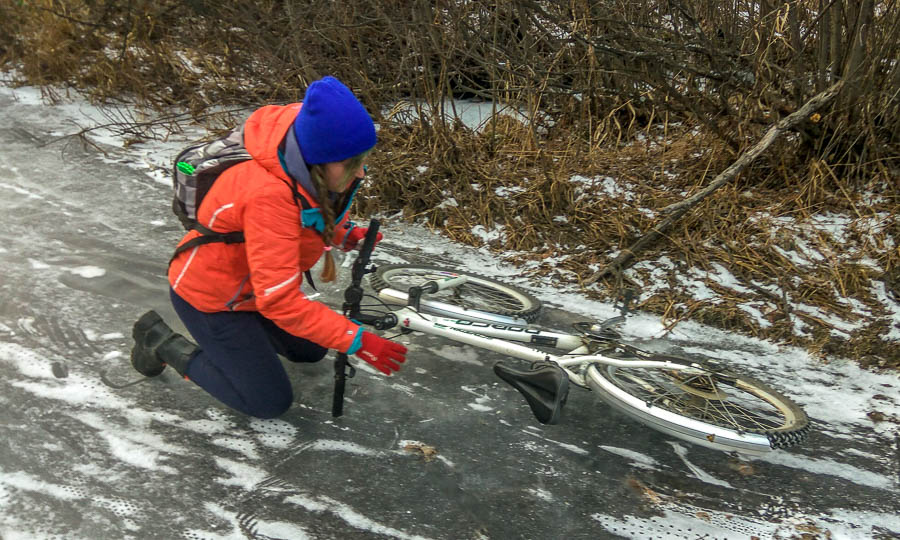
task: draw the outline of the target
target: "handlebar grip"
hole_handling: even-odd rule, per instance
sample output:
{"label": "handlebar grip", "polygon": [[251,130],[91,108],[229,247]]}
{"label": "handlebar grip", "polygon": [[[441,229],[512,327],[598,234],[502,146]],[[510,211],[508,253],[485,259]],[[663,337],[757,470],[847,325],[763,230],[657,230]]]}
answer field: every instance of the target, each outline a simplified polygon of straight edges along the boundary
{"label": "handlebar grip", "polygon": [[359,301],[363,295],[361,284],[366,272],[366,268],[369,264],[371,254],[374,248],[380,226],[380,221],[376,219],[371,219],[368,230],[359,249],[357,257],[352,266],[351,273],[351,283],[345,292],[345,301],[344,311],[352,313],[359,311]]}
{"label": "handlebar grip", "polygon": [[368,259],[372,251],[373,251],[377,236],[378,231],[380,227],[380,220],[372,218],[370,221],[367,233],[360,248],[360,256]]}

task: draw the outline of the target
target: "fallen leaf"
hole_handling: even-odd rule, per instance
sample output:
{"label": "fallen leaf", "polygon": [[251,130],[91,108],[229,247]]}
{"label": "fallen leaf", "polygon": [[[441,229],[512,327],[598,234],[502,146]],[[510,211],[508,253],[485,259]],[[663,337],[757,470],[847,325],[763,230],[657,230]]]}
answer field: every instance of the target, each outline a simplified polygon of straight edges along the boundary
{"label": "fallen leaf", "polygon": [[659,504],[662,500],[659,494],[654,491],[635,478],[629,477],[626,482],[629,487],[643,497],[649,499],[652,503]]}
{"label": "fallen leaf", "polygon": [[744,462],[737,460],[731,460],[728,467],[737,472],[743,476],[749,476],[755,474],[755,469],[750,463]]}
{"label": "fallen leaf", "polygon": [[405,446],[404,450],[412,452],[418,452],[424,457],[426,462],[432,461],[438,453],[435,447],[427,445],[420,443],[410,443]]}

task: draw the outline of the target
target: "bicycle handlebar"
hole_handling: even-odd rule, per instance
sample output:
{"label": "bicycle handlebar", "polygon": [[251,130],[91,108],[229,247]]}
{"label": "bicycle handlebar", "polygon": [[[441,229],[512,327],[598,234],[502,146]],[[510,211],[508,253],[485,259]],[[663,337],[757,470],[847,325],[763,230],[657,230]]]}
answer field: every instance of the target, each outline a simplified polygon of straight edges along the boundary
{"label": "bicycle handlebar", "polygon": [[[345,291],[344,296],[343,312],[346,317],[356,320],[361,323],[373,325],[377,328],[381,326],[383,317],[364,314],[360,313],[360,303],[363,297],[362,281],[366,273],[375,244],[380,226],[380,221],[376,219],[371,219],[367,233],[359,249],[358,255],[352,266],[351,275],[351,282]],[[334,377],[335,381],[332,408],[332,417],[340,417],[343,412],[343,400],[346,378],[355,376],[355,370],[348,360],[348,354],[339,351],[334,366]]]}

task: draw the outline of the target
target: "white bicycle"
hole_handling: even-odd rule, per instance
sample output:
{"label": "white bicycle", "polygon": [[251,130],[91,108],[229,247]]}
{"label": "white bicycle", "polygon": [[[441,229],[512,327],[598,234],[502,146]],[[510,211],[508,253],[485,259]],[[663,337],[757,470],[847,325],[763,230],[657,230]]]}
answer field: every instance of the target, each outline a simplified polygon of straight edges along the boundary
{"label": "white bicycle", "polygon": [[[810,428],[808,417],[797,404],[762,382],[709,359],[689,359],[646,352],[622,342],[612,327],[625,319],[627,301],[618,317],[600,323],[584,322],[574,324],[575,334],[546,331],[531,325],[540,312],[542,302],[521,289],[484,276],[436,267],[404,264],[369,268],[369,257],[379,223],[374,219],[353,268],[353,279],[345,294],[344,314],[382,330],[398,326],[405,332],[419,332],[494,351],[523,361],[519,366],[502,360],[494,365],[495,373],[522,393],[538,420],[546,425],[558,422],[571,385],[596,392],[605,402],[628,416],[656,430],[686,441],[721,450],[757,454],[795,445],[804,440]],[[363,305],[362,276],[370,273],[370,286],[375,290],[379,305]],[[348,374],[345,357],[336,363],[335,416],[339,416],[338,381]],[[556,355],[544,349],[563,351]],[[395,306],[385,313],[383,306]]]}

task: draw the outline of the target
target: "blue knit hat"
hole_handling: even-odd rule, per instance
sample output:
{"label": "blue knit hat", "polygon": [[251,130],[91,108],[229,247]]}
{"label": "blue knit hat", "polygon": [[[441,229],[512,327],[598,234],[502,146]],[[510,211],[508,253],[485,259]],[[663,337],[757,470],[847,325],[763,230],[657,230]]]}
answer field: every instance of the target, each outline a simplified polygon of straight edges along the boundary
{"label": "blue knit hat", "polygon": [[342,161],[371,149],[376,143],[376,135],[373,121],[360,102],[346,86],[334,77],[327,76],[322,79],[311,83],[306,92],[301,109],[293,124],[295,136],[304,159],[308,165]]}

